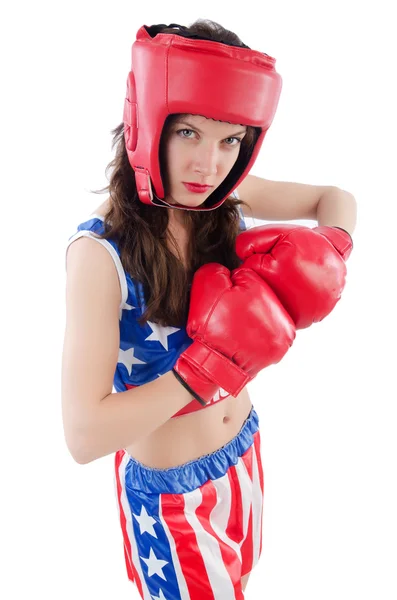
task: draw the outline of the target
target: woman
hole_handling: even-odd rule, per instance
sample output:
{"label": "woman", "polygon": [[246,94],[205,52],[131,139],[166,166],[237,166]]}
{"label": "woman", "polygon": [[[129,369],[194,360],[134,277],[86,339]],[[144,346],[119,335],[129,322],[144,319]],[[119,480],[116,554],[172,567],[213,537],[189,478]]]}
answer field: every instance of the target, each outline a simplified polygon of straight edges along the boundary
{"label": "woman", "polygon": [[[249,49],[234,34],[211,22],[198,21],[188,28],[174,24],[139,28],[132,54],[132,68],[128,78],[123,124],[115,130],[116,155],[109,187],[109,198],[82,224],[68,242],[67,322],[64,347],[62,389],[65,436],[74,459],[83,464],[115,451],[115,483],[128,577],[135,583],[142,598],[243,598],[249,574],[261,553],[263,484],[258,417],[252,405],[245,385],[262,369],[281,360],[292,344],[300,316],[285,295],[283,304],[267,284],[264,266],[252,260],[252,242],[236,251],[237,236],[245,227],[236,188],[247,177],[274,116],[282,85],[271,57]],[[342,248],[340,241],[333,241],[333,251],[339,258],[338,268],[342,273],[348,250]]]}

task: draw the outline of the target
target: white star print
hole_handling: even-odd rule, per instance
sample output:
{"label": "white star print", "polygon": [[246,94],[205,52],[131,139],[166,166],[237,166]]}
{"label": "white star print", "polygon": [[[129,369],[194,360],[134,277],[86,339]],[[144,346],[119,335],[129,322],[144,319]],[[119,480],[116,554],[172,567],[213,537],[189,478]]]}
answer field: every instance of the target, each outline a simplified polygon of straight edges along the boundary
{"label": "white star print", "polygon": [[134,356],[134,348],[130,348],[126,350],[119,348],[118,359],[118,363],[124,364],[128,372],[131,377],[132,365],[139,364],[146,364],[145,362],[140,360]]}
{"label": "white star print", "polygon": [[166,580],[166,578],[163,573],[162,570],[167,563],[168,565],[168,561],[161,560],[156,557],[152,548],[151,547],[149,558],[147,559],[140,556],[141,559],[147,564],[148,568],[148,576],[150,577],[156,574],[163,579]]}
{"label": "white star print", "polygon": [[146,510],[145,506],[142,505],[141,509],[141,513],[138,517],[138,515],[133,514],[140,526],[140,534],[147,532],[151,535],[157,538],[157,536],[153,526],[156,522],[156,521],[153,517],[149,516]]}
{"label": "white star print", "polygon": [[165,327],[155,323],[148,321],[148,325],[153,329],[153,333],[144,340],[147,341],[159,341],[168,352],[168,336],[180,330],[180,328],[170,327]]}
{"label": "white star print", "polygon": [[121,320],[123,315],[122,311],[125,310],[134,310],[137,308],[134,306],[130,305],[126,303],[120,308],[119,315],[119,320]]}
{"label": "white star print", "polygon": [[155,600],[166,600],[166,598],[163,593],[161,589],[159,591],[159,596],[156,596],[158,597],[152,595],[152,599]]}

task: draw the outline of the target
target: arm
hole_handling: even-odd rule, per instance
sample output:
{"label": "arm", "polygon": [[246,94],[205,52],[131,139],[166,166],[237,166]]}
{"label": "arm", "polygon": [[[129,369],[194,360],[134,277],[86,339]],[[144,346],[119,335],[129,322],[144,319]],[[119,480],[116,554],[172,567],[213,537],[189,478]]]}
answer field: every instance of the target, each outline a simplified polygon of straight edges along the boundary
{"label": "arm", "polygon": [[83,464],[116,451],[151,433],[192,400],[191,395],[180,385],[171,372],[150,383],[119,393],[112,393],[114,373],[117,365],[119,346],[119,308],[121,300],[121,292],[115,266],[106,249],[95,241],[87,238],[79,238],[69,247],[67,255],[66,325],[62,361],[62,414],[66,444],[76,462]]}
{"label": "arm", "polygon": [[270,221],[309,220],[317,220],[319,225],[340,226],[352,235],[356,222],[356,202],[353,194],[335,186],[329,186],[311,185],[293,182],[274,181],[251,175],[247,175],[239,185],[237,191],[240,198],[247,203],[248,207],[243,205],[242,209],[245,216],[256,219]]}
{"label": "arm", "polygon": [[111,393],[100,401],[93,412],[89,426],[86,431],[78,452],[79,463],[84,464],[113,453],[133,443],[139,438],[146,437],[166,422],[181,409],[192,401],[192,396],[175,378],[171,370],[159,378],[151,382],[123,392]]}
{"label": "arm", "polygon": [[321,196],[317,206],[316,217],[319,226],[337,226],[346,230],[351,236],[356,226],[357,216],[357,204],[353,195],[344,190],[334,187],[329,189]]}

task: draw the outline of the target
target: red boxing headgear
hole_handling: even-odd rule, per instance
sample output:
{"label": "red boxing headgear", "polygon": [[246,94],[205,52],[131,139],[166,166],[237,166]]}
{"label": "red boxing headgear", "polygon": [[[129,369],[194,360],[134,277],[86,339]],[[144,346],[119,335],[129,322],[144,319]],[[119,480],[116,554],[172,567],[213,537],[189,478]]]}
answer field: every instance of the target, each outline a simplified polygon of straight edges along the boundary
{"label": "red boxing headgear", "polygon": [[[255,161],[267,132],[274,118],[282,88],[282,79],[275,69],[275,59],[263,53],[246,48],[228,45],[223,43],[161,32],[166,25],[144,26],[137,31],[136,41],[132,44],[132,66],[127,79],[127,90],[123,115],[125,143],[129,161],[134,171],[139,198],[144,204],[191,210],[213,210],[222,204],[249,172]],[[248,162],[240,157],[224,180],[208,197],[201,207],[186,207],[179,204],[171,205],[164,201],[165,193],[160,171],[159,155],[161,135],[167,116],[177,113],[197,114],[216,120],[259,128],[260,133]],[[169,26],[181,27],[183,32],[185,27],[173,24]]]}

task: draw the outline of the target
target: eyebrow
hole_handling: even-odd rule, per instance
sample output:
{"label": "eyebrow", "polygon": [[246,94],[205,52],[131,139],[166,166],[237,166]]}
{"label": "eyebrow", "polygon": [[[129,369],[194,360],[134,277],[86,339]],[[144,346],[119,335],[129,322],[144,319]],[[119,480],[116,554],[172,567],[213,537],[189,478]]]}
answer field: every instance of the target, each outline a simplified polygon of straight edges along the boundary
{"label": "eyebrow", "polygon": [[[179,121],[179,120],[175,122],[179,124],[184,124],[199,132],[199,133],[203,133],[199,128],[190,123],[186,121]],[[228,136],[226,137],[232,137],[242,133],[246,133],[248,131],[246,130],[241,130]]]}

